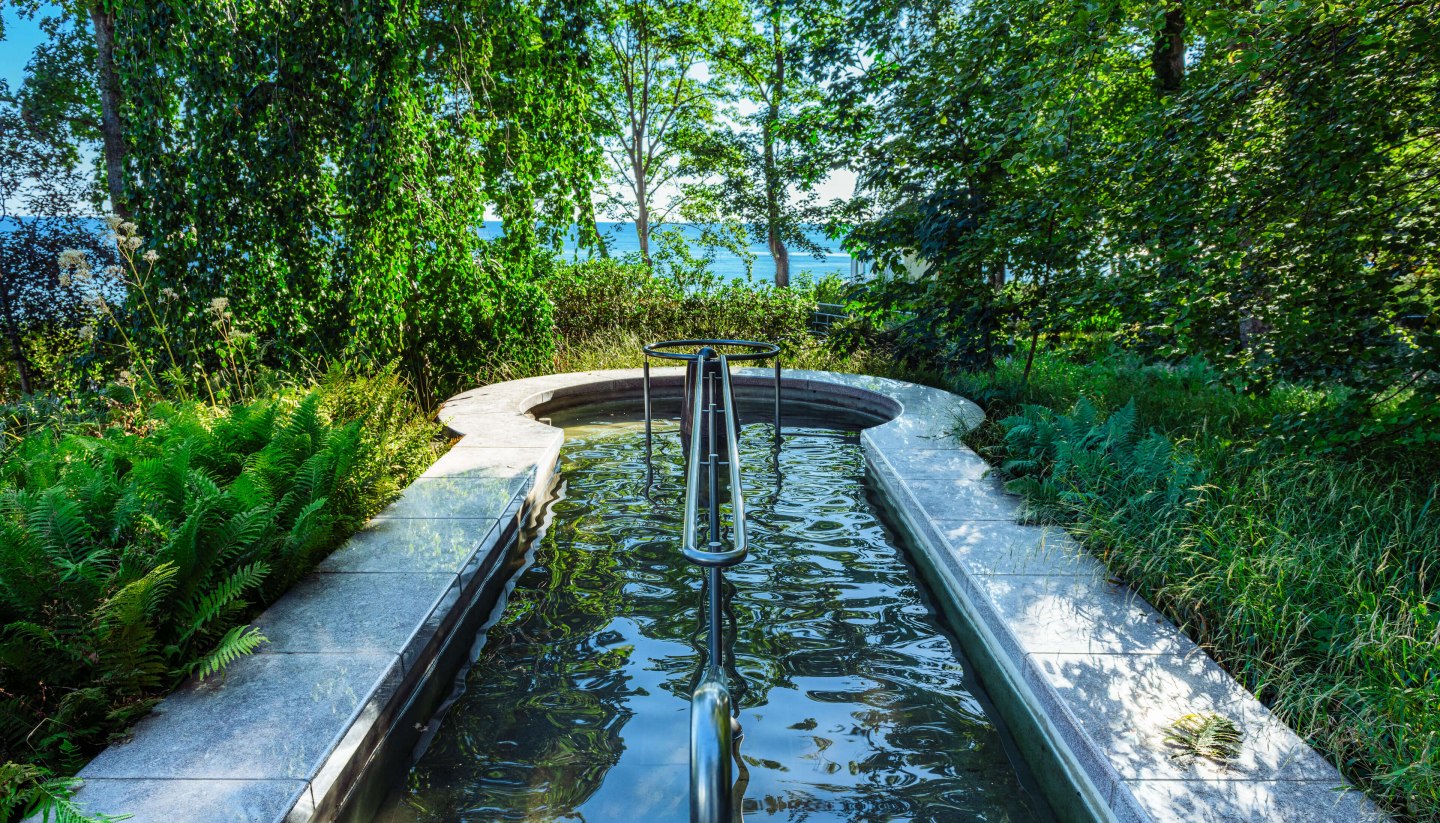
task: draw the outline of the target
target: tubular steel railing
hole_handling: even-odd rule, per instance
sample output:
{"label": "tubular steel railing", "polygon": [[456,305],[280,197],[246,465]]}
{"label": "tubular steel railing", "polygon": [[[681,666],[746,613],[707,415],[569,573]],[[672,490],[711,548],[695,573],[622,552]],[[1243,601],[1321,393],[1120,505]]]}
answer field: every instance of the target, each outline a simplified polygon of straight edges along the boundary
{"label": "tubular steel railing", "polygon": [[[678,360],[687,362],[686,390],[699,385],[699,380],[692,381],[692,375],[701,353],[675,350],[698,347],[703,351],[709,349],[714,358],[714,347],[745,348],[749,351],[726,355],[729,362],[773,360],[774,381],[773,390],[773,404],[774,448],[778,450],[781,443],[781,390],[782,367],[779,346],[771,343],[726,339],[684,339],[657,342],[644,346],[642,397],[644,412],[646,443],[646,465],[650,467],[653,454],[653,396],[651,378],[651,358]],[[686,436],[682,413],[682,439]]]}
{"label": "tubular steel railing", "polygon": [[[745,528],[743,494],[740,485],[736,418],[726,356],[718,357],[719,372],[709,367],[713,359],[707,346],[696,362],[697,385],[694,389],[681,551],[685,558],[705,569],[708,576],[708,657],[706,669],[691,697],[690,773],[692,823],[732,823],[734,812],[732,801],[733,770],[731,754],[733,745],[732,700],[723,669],[723,636],[722,613],[723,569],[741,562],[749,551]],[[723,530],[720,512],[720,428],[724,429],[732,520],[732,545],[727,549],[722,541]],[[698,523],[702,497],[709,508],[705,548],[698,546]]]}
{"label": "tubular steel railing", "polygon": [[[645,403],[648,465],[650,456],[651,408],[648,355],[662,356],[689,361],[686,378],[688,408],[682,414],[682,421],[688,418],[689,432],[682,427],[682,442],[687,448],[681,554],[707,574],[707,662],[691,697],[690,757],[691,823],[733,823],[739,819],[734,774],[734,747],[741,734],[724,665],[724,629],[723,570],[742,561],[749,552],[739,446],[740,417],[729,370],[731,360],[751,360],[774,356],[776,360],[775,431],[778,446],[780,428],[778,347],[746,341],[672,341],[646,347]],[[726,469],[724,494],[730,503],[728,546],[721,510],[721,466]],[[710,345],[751,347],[752,351],[737,355],[718,354]],[[651,351],[683,345],[702,347],[695,354]],[[700,540],[702,505],[706,513],[705,541]]]}

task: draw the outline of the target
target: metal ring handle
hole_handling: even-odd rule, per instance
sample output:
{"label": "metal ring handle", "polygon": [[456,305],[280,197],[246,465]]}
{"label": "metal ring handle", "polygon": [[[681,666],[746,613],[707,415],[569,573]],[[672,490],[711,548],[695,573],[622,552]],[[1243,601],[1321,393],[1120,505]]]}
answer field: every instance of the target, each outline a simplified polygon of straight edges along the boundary
{"label": "metal ring handle", "polygon": [[668,351],[668,349],[683,347],[723,346],[749,348],[748,352],[726,355],[730,360],[741,361],[762,360],[777,356],[781,353],[780,347],[772,343],[745,340],[723,339],[684,339],[678,340],[662,341],[645,345],[643,351],[645,355],[665,359],[695,361],[701,359],[698,353]]}

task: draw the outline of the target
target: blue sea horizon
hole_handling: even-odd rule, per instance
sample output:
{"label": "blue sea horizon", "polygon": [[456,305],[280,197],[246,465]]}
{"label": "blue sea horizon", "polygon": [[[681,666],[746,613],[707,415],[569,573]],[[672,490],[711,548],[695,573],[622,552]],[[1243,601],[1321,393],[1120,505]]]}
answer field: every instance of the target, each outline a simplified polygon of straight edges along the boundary
{"label": "blue sea horizon", "polygon": [[[817,280],[829,275],[849,276],[851,272],[851,256],[819,228],[806,231],[808,239],[827,250],[823,260],[797,249],[791,249],[790,263],[792,280],[806,275]],[[765,243],[748,243],[748,249],[755,257],[748,272],[744,258],[726,249],[715,249],[711,270],[716,277],[729,281],[744,281],[748,278],[758,282],[774,282],[774,260]],[[596,223],[612,257],[619,258],[640,253],[639,241],[633,222],[601,221]],[[689,242],[692,252],[698,256],[702,253],[701,236],[704,227],[699,224],[676,223],[654,228],[678,230]],[[579,248],[573,231],[564,240],[562,254],[567,260],[584,259],[592,255],[590,251]],[[499,224],[487,222],[481,231],[482,238],[495,239],[502,235]],[[652,254],[656,244],[652,238]]]}
{"label": "blue sea horizon", "polygon": [[[791,276],[793,281],[808,276],[817,280],[829,275],[850,276],[852,258],[820,229],[807,230],[808,237],[827,252],[823,260],[818,260],[812,255],[797,249],[791,249]],[[767,246],[760,243],[750,243],[747,248],[755,257],[748,272],[745,259],[731,251],[722,249],[715,250],[710,269],[716,277],[728,281],[744,281],[748,279],[758,283],[774,282],[774,262]],[[639,254],[639,242],[632,222],[601,221],[597,224],[611,256],[617,258]],[[705,251],[701,246],[702,225],[677,223],[667,224],[664,228],[678,230],[690,243],[692,252],[698,256]],[[566,260],[585,259],[592,252],[578,248],[575,233],[571,232],[564,241],[561,253]],[[502,233],[499,221],[488,221],[480,228],[480,235],[487,240],[498,239]],[[104,221],[96,218],[86,221],[93,224],[98,235],[106,231]],[[17,219],[47,219],[30,216]],[[0,232],[5,229],[0,222]]]}

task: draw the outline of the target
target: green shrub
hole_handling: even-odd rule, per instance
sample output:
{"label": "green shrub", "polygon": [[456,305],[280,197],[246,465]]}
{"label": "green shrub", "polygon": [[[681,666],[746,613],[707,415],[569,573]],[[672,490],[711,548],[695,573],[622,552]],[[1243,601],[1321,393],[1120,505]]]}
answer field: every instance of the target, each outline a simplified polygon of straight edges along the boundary
{"label": "green shrub", "polygon": [[1024,356],[998,359],[990,371],[957,373],[953,388],[1003,417],[1028,403],[1063,410],[1071,407],[1083,396],[1101,412],[1112,412],[1134,402],[1139,427],[1156,428],[1171,436],[1192,436],[1200,430],[1229,438],[1243,437],[1269,425],[1277,415],[1322,404],[1327,399],[1319,392],[1283,385],[1262,396],[1238,392],[1199,357],[1177,366],[1147,363],[1139,357],[1112,351],[1110,356],[1091,361],[1076,360],[1062,352],[1037,352],[1026,380]]}
{"label": "green shrub", "polygon": [[[1266,704],[1393,810],[1413,820],[1440,821],[1440,606],[1434,564],[1440,553],[1440,488],[1433,477],[1408,475],[1371,463],[1317,458],[1275,446],[1262,427],[1237,440],[1243,429],[1266,420],[1280,399],[1225,398],[1218,389],[1181,392],[1179,375],[1145,377],[1131,368],[1114,364],[1089,386],[1071,369],[1033,373],[1028,387],[993,375],[989,386],[1001,396],[1064,397],[1078,386],[1085,392],[1065,413],[1030,404],[994,427],[1004,438],[989,449],[1003,456],[1010,487],[1035,505],[1043,519],[1066,525],[1123,580],[1167,614]],[[1088,399],[1091,386],[1111,401],[1139,383],[1149,387],[1107,417]],[[1182,439],[1155,431],[1188,432]]]}
{"label": "green shrub", "polygon": [[282,392],[272,399],[220,409],[185,402],[116,411],[104,424],[41,428],[0,453],[0,762],[8,783],[0,788],[0,806],[9,816],[56,795],[55,774],[70,774],[112,736],[121,732],[189,674],[209,675],[257,646],[262,638],[244,622],[280,595],[435,457],[437,428],[418,412],[393,374],[373,378],[330,377],[317,390]]}
{"label": "green shrub", "polygon": [[555,326],[565,345],[574,346],[591,337],[625,331],[647,341],[687,338],[746,338],[793,344],[809,336],[807,327],[814,302],[809,291],[743,283],[712,283],[701,288],[687,288],[671,279],[653,276],[646,267],[613,260],[597,260],[574,263],[555,262],[540,282],[554,304]]}

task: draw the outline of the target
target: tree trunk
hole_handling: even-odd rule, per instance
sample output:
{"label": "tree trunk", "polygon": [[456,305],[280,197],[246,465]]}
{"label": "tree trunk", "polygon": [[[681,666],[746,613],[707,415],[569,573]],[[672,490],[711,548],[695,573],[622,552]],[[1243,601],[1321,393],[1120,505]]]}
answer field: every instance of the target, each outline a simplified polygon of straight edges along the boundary
{"label": "tree trunk", "polygon": [[647,267],[651,266],[650,245],[650,234],[648,200],[649,194],[645,163],[644,130],[638,127],[633,134],[633,153],[631,157],[634,195],[636,202],[636,230],[642,259]]}
{"label": "tree trunk", "polygon": [[769,231],[768,242],[769,250],[775,262],[775,283],[777,287],[788,288],[790,280],[789,275],[789,260],[788,249],[773,223]]}
{"label": "tree trunk", "polygon": [[780,117],[780,107],[786,91],[786,70],[785,51],[780,28],[780,8],[778,4],[772,6],[771,23],[771,44],[774,62],[769,105],[763,131],[763,160],[764,166],[768,246],[775,263],[775,285],[780,288],[788,288],[790,283],[788,250],[780,231],[784,202],[784,181],[780,179],[776,150],[775,130]]}
{"label": "tree trunk", "polygon": [[650,229],[648,221],[648,209],[645,199],[642,197],[637,200],[636,229],[642,260],[648,268],[652,262],[650,252]]}
{"label": "tree trunk", "polygon": [[7,330],[6,335],[11,344],[12,352],[12,360],[15,364],[21,387],[22,394],[30,394],[33,390],[31,373],[27,357],[24,351],[22,336],[12,322]]}
{"label": "tree trunk", "polygon": [[114,64],[114,15],[97,4],[91,6],[90,10],[97,48],[97,81],[100,94],[102,114],[101,128],[108,189],[113,213],[122,218],[130,218],[131,210],[125,188],[123,162],[126,151],[120,114],[121,102],[119,83]]}
{"label": "tree trunk", "polygon": [[1173,0],[1173,5],[1166,11],[1162,28],[1158,34],[1152,56],[1152,68],[1158,93],[1162,96],[1172,95],[1181,89],[1185,72],[1185,47],[1184,32],[1187,24],[1183,0]]}
{"label": "tree trunk", "polygon": [[990,285],[996,294],[1000,293],[1003,289],[1007,278],[1007,265],[1005,260],[1001,260],[992,265],[990,272]]}

